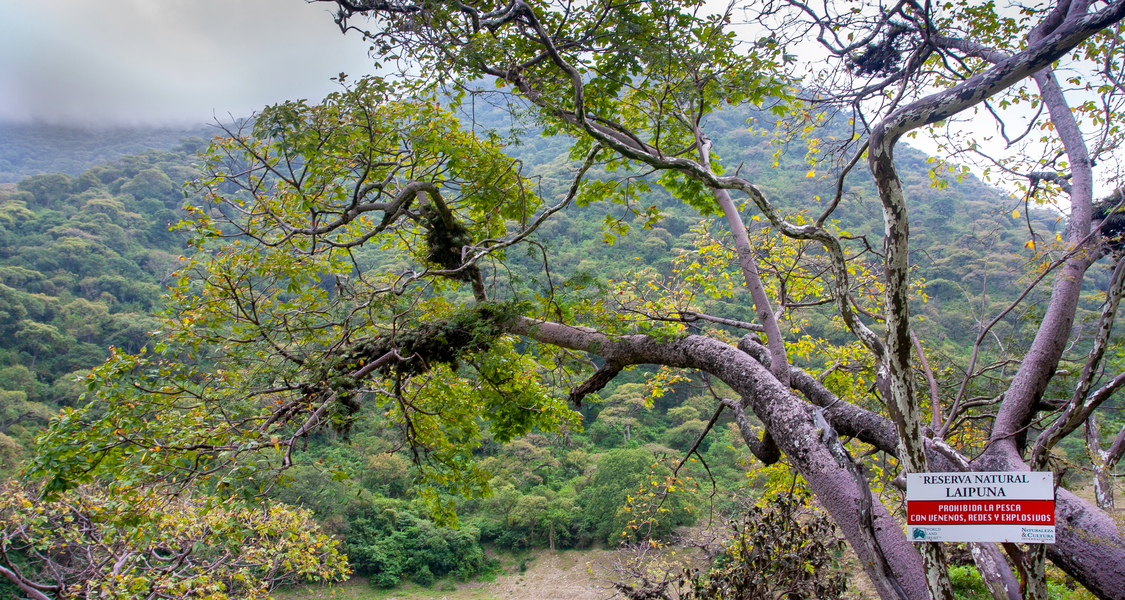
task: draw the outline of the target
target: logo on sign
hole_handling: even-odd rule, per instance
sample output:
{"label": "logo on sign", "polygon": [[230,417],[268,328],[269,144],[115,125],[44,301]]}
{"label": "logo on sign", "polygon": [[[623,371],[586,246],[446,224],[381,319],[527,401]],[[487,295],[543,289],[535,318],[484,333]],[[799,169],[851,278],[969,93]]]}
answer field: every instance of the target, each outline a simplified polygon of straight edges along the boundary
{"label": "logo on sign", "polygon": [[1055,532],[1053,527],[1023,527],[1021,530],[1021,541],[1043,542],[1044,541],[1053,542],[1055,538]]}

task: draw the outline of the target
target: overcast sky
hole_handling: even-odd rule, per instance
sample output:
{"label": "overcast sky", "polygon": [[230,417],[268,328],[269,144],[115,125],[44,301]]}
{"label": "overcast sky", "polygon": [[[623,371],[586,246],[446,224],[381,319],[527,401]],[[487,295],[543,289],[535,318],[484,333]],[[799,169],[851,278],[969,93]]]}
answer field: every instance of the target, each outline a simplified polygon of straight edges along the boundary
{"label": "overcast sky", "polygon": [[96,125],[193,124],[213,121],[213,115],[245,116],[268,104],[295,98],[319,99],[336,86],[328,79],[343,71],[354,77],[372,71],[365,44],[357,34],[341,35],[326,4],[310,4],[300,0],[23,0],[0,0],[0,121],[39,120]]}

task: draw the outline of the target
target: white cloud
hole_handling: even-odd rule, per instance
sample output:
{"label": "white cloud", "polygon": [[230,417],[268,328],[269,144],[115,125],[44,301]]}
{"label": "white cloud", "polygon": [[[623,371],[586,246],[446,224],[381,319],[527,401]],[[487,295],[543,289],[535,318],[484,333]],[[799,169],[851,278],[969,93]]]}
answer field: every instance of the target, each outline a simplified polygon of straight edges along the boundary
{"label": "white cloud", "polygon": [[24,0],[0,0],[0,119],[115,125],[172,122],[201,122],[211,120],[213,114],[243,116],[267,104],[293,98],[319,98],[335,87],[329,78],[343,71],[355,76],[372,71],[365,44],[357,35],[343,36],[333,22],[327,4],[310,4],[300,0],[57,0],[47,3]]}

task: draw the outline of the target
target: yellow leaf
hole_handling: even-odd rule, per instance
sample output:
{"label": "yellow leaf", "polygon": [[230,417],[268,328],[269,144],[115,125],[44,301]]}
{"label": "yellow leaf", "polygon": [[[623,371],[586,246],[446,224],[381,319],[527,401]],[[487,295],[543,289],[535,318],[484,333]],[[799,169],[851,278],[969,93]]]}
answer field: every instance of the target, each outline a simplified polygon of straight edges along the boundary
{"label": "yellow leaf", "polygon": [[1056,233],[1056,241],[1062,241],[1061,235],[1060,233]]}
{"label": "yellow leaf", "polygon": [[1018,210],[1013,210],[1012,215],[1013,219],[1018,219],[1020,216],[1020,214]]}
{"label": "yellow leaf", "polygon": [[1034,241],[1030,240],[1023,246],[1026,248],[1034,249],[1035,246]]}
{"label": "yellow leaf", "polygon": [[815,171],[814,169],[810,169],[806,174],[805,178],[811,178],[815,177]]}

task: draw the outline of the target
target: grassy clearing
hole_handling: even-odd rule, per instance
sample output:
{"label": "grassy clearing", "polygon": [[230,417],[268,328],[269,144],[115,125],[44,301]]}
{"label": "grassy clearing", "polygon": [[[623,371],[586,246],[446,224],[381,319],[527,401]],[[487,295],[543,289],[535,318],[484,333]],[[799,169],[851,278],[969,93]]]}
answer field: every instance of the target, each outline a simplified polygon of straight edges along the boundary
{"label": "grassy clearing", "polygon": [[[374,588],[363,578],[357,577],[336,586],[298,586],[277,592],[272,596],[277,600],[537,600],[541,599],[564,600],[600,600],[612,594],[605,583],[606,570],[612,564],[614,553],[606,550],[556,551],[542,550],[519,556],[502,555],[503,571],[492,581],[478,581],[462,582],[450,579],[437,580],[429,589],[410,583],[387,590]],[[526,571],[520,572],[520,563],[526,564]]]}

